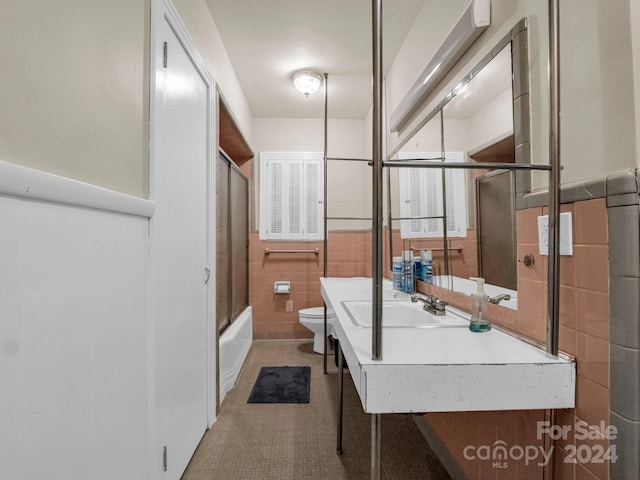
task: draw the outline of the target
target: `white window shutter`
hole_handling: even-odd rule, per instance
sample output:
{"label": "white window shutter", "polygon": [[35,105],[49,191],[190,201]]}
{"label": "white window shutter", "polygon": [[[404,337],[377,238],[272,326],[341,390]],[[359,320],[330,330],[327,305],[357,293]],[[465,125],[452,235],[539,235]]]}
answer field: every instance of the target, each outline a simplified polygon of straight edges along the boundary
{"label": "white window shutter", "polygon": [[323,199],[323,182],[322,153],[289,152],[260,152],[260,239],[322,240],[324,234]]}
{"label": "white window shutter", "polygon": [[321,191],[323,171],[320,162],[316,160],[312,160],[305,163],[305,185],[307,185],[305,203],[305,230],[307,235],[312,238],[320,236],[321,239],[323,233],[323,223],[322,221],[324,212],[322,207],[323,205],[323,191]]}
{"label": "white window shutter", "polygon": [[271,235],[283,234],[283,194],[284,168],[283,163],[276,160],[273,160],[267,164],[267,174],[270,180],[269,183],[270,187],[269,192],[270,203],[264,205],[269,207],[269,231]]}
{"label": "white window shutter", "polygon": [[[429,194],[425,196],[425,204],[424,206],[425,216],[434,217],[442,217],[442,200],[441,173],[441,169],[421,169],[424,173],[424,177],[423,184]],[[438,237],[443,236],[443,224],[441,218],[430,218],[422,220],[424,227],[423,232],[425,237]]]}
{"label": "white window shutter", "polygon": [[[443,218],[418,218],[422,217],[443,217],[442,192],[442,169],[429,168],[402,168],[399,175],[400,211],[400,216],[411,220],[401,220],[401,238],[432,238],[444,236]],[[466,237],[467,220],[466,209],[466,187],[462,170],[446,170],[445,176],[447,196],[447,234],[451,237]],[[435,153],[401,153],[400,158],[432,158],[440,155]],[[462,152],[451,152],[446,154],[447,161],[461,162],[463,158]]]}
{"label": "white window shutter", "polygon": [[410,224],[409,230],[411,234],[421,234],[424,230],[424,221],[418,218],[426,215],[424,197],[429,193],[422,190],[422,186],[424,183],[424,176],[420,169],[410,169],[407,169],[409,205],[408,216],[415,219],[409,220]]}
{"label": "white window shutter", "polygon": [[286,170],[287,172],[287,185],[286,191],[287,195],[288,225],[287,232],[289,238],[297,238],[301,236],[303,232],[302,226],[303,222],[302,215],[302,195],[303,181],[302,162],[296,161],[288,161]]}

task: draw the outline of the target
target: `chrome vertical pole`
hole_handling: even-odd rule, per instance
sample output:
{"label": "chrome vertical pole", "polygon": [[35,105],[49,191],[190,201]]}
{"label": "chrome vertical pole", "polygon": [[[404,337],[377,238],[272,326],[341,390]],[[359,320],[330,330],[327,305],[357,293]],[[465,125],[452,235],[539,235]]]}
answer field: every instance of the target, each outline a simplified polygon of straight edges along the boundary
{"label": "chrome vertical pole", "polygon": [[371,414],[371,435],[372,439],[371,452],[371,480],[381,480],[381,474],[381,424],[382,414]]}
{"label": "chrome vertical pole", "polygon": [[382,145],[382,113],[381,109],[382,101],[382,45],[381,0],[372,0],[373,10],[373,144],[372,201],[372,273],[373,279],[372,360],[382,360],[382,214],[383,210],[382,193],[382,174],[383,170]]}
{"label": "chrome vertical pole", "polygon": [[[373,307],[372,320],[372,361],[382,361],[382,251],[383,175],[382,94],[382,0],[372,0],[373,82],[373,139],[372,158],[373,162],[372,183],[372,246],[373,294],[372,303]],[[371,445],[371,480],[381,480],[381,441],[380,414],[372,414]]]}
{"label": "chrome vertical pole", "polygon": [[[442,168],[441,173],[442,191],[443,219],[442,217],[443,225],[443,246],[445,270],[444,274],[448,276],[450,271],[449,266],[449,252],[448,231],[447,202],[446,169]],[[444,164],[446,152],[445,150],[444,129],[444,115],[443,113],[444,109],[440,109],[441,136],[441,155],[442,161]]]}
{"label": "chrome vertical pole", "polygon": [[[557,356],[559,349],[559,256],[560,234],[559,222],[560,210],[560,74],[559,47],[559,0],[549,0],[549,85],[550,105],[549,110],[549,161],[551,168],[549,175],[549,195],[548,242],[549,246],[548,267],[547,319],[546,348],[549,355]],[[553,452],[549,461],[544,467],[543,476],[544,480],[551,480],[555,478],[555,452],[554,443],[550,436],[545,436],[544,448],[548,452]],[[551,425],[555,424],[555,411],[549,408],[545,413],[545,419]]]}
{"label": "chrome vertical pole", "polygon": [[559,47],[559,0],[549,0],[549,73],[550,95],[550,120],[549,141],[551,169],[549,175],[549,233],[548,282],[548,302],[547,331],[546,344],[548,353],[558,355],[559,309],[559,255],[560,233],[559,229],[560,199],[560,96]]}
{"label": "chrome vertical pole", "polygon": [[[324,134],[323,159],[324,175],[323,212],[324,226],[323,276],[327,278],[328,233],[327,216],[328,216],[327,195],[328,146],[328,74],[324,72]],[[327,315],[327,307],[325,302],[324,307],[324,338],[323,361],[323,373],[327,375],[327,338],[328,334]]]}
{"label": "chrome vertical pole", "polygon": [[338,362],[338,414],[337,437],[336,453],[340,456],[343,452],[342,440],[343,426],[344,392],[343,388],[344,384],[344,354],[339,344],[337,348]]}

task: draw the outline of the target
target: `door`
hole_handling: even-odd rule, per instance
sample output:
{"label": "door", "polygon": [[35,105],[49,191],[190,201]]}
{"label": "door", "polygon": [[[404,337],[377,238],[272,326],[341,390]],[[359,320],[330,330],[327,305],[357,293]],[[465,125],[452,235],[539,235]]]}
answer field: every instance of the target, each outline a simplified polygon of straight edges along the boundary
{"label": "door", "polygon": [[517,250],[515,220],[515,192],[513,171],[499,170],[476,178],[477,212],[477,223],[479,275],[485,279],[486,283],[510,289],[517,290]]}
{"label": "door", "polygon": [[230,210],[232,221],[230,226],[232,243],[230,251],[232,260],[231,279],[231,307],[232,319],[241,314],[248,305],[248,189],[247,179],[235,168],[231,168],[230,185]]}
{"label": "door", "polygon": [[156,61],[155,88],[152,92],[153,111],[152,122],[152,151],[150,169],[150,197],[157,204],[151,222],[152,318],[155,334],[155,434],[157,451],[152,453],[152,461],[162,464],[163,479],[179,479],[207,427],[207,360],[208,356],[207,299],[207,224],[210,86],[201,75],[165,16],[156,21],[153,48]]}
{"label": "door", "polygon": [[217,224],[216,247],[217,288],[216,303],[217,328],[219,333],[231,324],[230,276],[231,263],[231,230],[230,225],[231,219],[229,212],[229,184],[231,168],[227,160],[219,154],[217,162],[217,189],[216,202],[217,214],[216,218]]}
{"label": "door", "polygon": [[217,297],[216,302],[217,328],[220,333],[230,325],[236,317],[242,313],[248,305],[248,181],[231,160],[221,151],[218,156],[217,165],[217,262]]}

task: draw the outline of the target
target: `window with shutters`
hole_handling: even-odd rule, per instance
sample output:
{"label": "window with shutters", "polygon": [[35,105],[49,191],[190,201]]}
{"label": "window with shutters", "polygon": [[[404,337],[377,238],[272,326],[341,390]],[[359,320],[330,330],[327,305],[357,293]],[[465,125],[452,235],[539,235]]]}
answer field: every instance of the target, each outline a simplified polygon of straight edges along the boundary
{"label": "window with shutters", "polygon": [[[400,168],[399,173],[399,185],[400,217],[405,220],[400,220],[401,238],[431,238],[444,236],[442,181],[442,169],[430,168]],[[446,169],[445,173],[446,183],[447,233],[448,237],[467,237],[467,207],[466,190],[464,170],[460,169]],[[441,153],[417,152],[400,152],[400,159],[424,159],[441,157]],[[447,152],[445,156],[445,162],[464,162],[464,152]]]}
{"label": "window with shutters", "polygon": [[323,221],[323,189],[324,173],[322,153],[308,152],[260,152],[260,239],[307,240],[322,240],[324,232]]}

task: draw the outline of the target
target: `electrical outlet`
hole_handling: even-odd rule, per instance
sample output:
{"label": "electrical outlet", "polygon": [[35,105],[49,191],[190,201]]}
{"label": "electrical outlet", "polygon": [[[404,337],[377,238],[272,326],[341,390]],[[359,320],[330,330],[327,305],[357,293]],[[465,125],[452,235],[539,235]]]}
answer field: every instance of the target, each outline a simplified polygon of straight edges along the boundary
{"label": "electrical outlet", "polygon": [[548,216],[547,215],[543,216],[537,216],[538,226],[538,233],[539,253],[542,255],[548,255]]}
{"label": "electrical outlet", "polygon": [[293,312],[293,300],[287,300],[286,303],[286,312]]}
{"label": "electrical outlet", "polygon": [[[560,245],[559,250],[560,255],[564,255],[569,256],[573,255],[572,240],[572,216],[571,212],[560,213]],[[549,247],[548,241],[549,237],[548,215],[546,215],[537,217],[538,223],[538,230],[539,252],[542,255],[548,255]]]}

